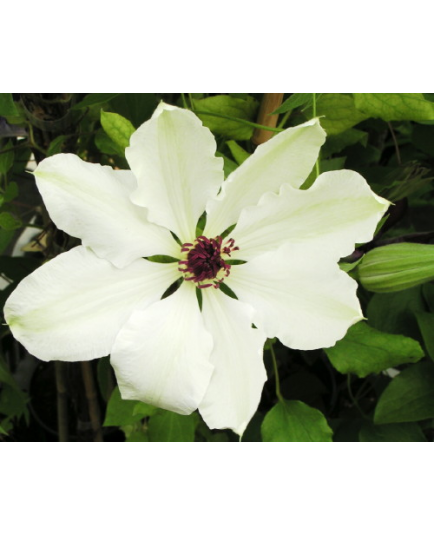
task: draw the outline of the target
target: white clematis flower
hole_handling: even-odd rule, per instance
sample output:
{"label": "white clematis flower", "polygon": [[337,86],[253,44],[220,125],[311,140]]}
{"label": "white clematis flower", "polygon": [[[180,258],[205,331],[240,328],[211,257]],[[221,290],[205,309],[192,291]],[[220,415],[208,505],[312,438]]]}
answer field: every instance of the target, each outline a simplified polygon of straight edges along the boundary
{"label": "white clematis flower", "polygon": [[[192,112],[161,103],[152,117],[135,132],[125,153],[132,171],[119,171],[82,161],[75,155],[58,155],[45,159],[35,171],[37,185],[53,221],[61,229],[82,240],[83,245],[62,254],[23,280],[7,301],[4,314],[14,336],[33,354],[43,360],[89,360],[110,354],[123,398],[139,400],[186,415],[198,408],[210,428],[230,428],[241,435],[258,406],[266,374],[263,363],[263,344],[267,337],[278,337],[284,344],[297,349],[327,348],[343,337],[350,326],[362,318],[355,282],[338,268],[338,260],[354,251],[354,244],[369,241],[389,203],[373,193],[361,175],[348,170],[323,173],[309,190],[299,189],[313,167],[326,135],[316,119],[278,134],[263,145],[224,181],[222,159],[215,156],[216,144],[211,133]],[[154,255],[172,256],[178,262],[156,263],[145,258]],[[202,235],[196,238],[196,226],[205,209],[208,217]],[[182,276],[183,282],[173,294],[162,300],[163,293]],[[221,291],[222,281],[237,295],[237,301]],[[202,289],[202,309],[198,304],[196,288]],[[230,265],[229,259],[243,260],[244,264]],[[237,224],[227,236],[222,233]]]}

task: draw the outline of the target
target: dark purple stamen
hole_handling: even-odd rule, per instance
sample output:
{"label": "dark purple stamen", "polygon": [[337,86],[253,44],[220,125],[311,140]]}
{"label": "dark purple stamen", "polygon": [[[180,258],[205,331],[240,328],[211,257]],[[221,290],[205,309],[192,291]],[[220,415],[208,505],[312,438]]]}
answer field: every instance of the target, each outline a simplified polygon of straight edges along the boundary
{"label": "dark purple stamen", "polygon": [[186,259],[179,261],[179,271],[183,272],[185,281],[191,281],[197,284],[198,288],[208,288],[212,286],[217,289],[225,277],[229,276],[231,267],[221,256],[226,255],[230,257],[232,251],[238,250],[233,239],[228,240],[222,245],[223,239],[220,237],[210,239],[204,236],[196,237],[195,244],[187,243],[182,245],[181,252],[188,252]]}

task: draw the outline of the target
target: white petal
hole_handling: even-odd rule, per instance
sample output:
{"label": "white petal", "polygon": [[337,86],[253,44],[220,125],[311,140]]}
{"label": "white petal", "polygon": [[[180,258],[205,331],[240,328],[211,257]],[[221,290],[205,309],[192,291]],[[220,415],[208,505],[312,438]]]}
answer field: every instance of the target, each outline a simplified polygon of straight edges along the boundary
{"label": "white petal", "polygon": [[350,326],[363,318],[356,294],[357,286],[356,282],[339,268],[329,251],[297,245],[285,245],[276,251],[262,255],[244,264],[232,267],[227,283],[240,300],[253,306],[255,310],[254,321],[257,326],[262,328],[268,337],[278,337],[282,343],[291,348],[308,350],[332,346],[343,337]]}
{"label": "white petal", "polygon": [[242,435],[248,423],[257,409],[266,377],[265,368],[263,362],[263,346],[266,338],[262,330],[252,328],[253,309],[249,306],[227,296],[220,291],[209,288],[202,292],[203,299],[202,312],[207,330],[213,335],[214,347],[211,357],[211,362],[215,368],[210,384],[203,400],[199,406],[199,410],[207,425],[211,428],[229,428],[235,431],[238,435]]}
{"label": "white petal", "polygon": [[45,264],[23,280],[7,301],[5,307],[5,317],[15,338],[24,345],[30,353],[43,360],[63,360],[67,361],[88,360],[109,354],[117,334],[134,309],[144,307],[159,299],[164,292],[179,276],[176,263],[159,265],[139,258],[124,269],[115,268],[110,262],[96,256],[90,249],[80,246],[58,256]]}
{"label": "white petal", "polygon": [[197,408],[207,388],[213,369],[208,360],[212,349],[212,338],[205,328],[198,304],[194,284],[183,283],[174,294],[143,311],[136,311],[121,331],[115,343],[111,356],[111,362],[115,370],[122,397],[126,399],[137,399],[168,410],[183,414],[189,414]]}
{"label": "white petal", "polygon": [[288,183],[295,187],[299,187],[307,178],[315,163],[321,146],[325,140],[325,133],[316,119],[301,125],[285,130],[258,147],[253,155],[231,174],[222,186],[222,190],[217,199],[211,200],[207,206],[207,224],[204,232],[205,236],[217,236],[237,221],[242,209],[248,206],[256,205],[264,193],[271,192],[278,192],[282,184]]}
{"label": "white petal", "polygon": [[322,173],[309,190],[299,190],[287,185],[282,186],[279,196],[273,193],[264,195],[257,207],[249,207],[242,212],[239,222],[231,234],[240,250],[237,256],[242,259],[249,260],[263,253],[277,248],[286,243],[308,244],[312,248],[328,248],[334,252],[336,260],[353,252],[355,243],[363,243],[372,240],[377,224],[391,203],[374,194],[363,177],[354,171],[342,170]]}
{"label": "white petal", "polygon": [[148,208],[150,220],[171,230],[184,242],[193,241],[198,220],[204,211],[207,199],[217,193],[223,181],[223,159],[215,157],[216,143],[211,133],[192,112],[169,106],[162,103],[149,121],[145,122],[131,137],[130,146],[126,150],[126,156],[131,168],[138,180],[138,187],[131,198],[135,204]]}
{"label": "white petal", "polygon": [[78,156],[71,154],[59,154],[42,161],[34,172],[37,185],[51,218],[58,227],[71,235],[82,239],[83,245],[91,247],[98,256],[108,259],[118,267],[122,267],[139,258],[156,254],[168,255],[178,257],[179,248],[168,231],[147,221],[145,209],[135,206],[130,200],[129,196],[136,186],[135,178],[130,171],[113,170],[112,168],[82,161]]}

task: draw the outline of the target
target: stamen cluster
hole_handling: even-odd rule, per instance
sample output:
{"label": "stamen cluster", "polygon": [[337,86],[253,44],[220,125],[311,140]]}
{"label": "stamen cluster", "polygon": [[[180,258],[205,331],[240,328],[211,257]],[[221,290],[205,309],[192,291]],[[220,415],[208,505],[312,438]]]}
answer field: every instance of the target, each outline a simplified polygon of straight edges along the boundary
{"label": "stamen cluster", "polygon": [[180,252],[187,254],[186,259],[179,261],[179,271],[183,272],[185,281],[191,281],[197,284],[198,288],[204,288],[211,287],[218,288],[225,278],[229,276],[231,267],[222,256],[230,257],[232,252],[239,249],[235,245],[234,239],[228,239],[223,245],[223,240],[220,236],[215,238],[208,238],[204,236],[199,236],[193,243],[184,243]]}

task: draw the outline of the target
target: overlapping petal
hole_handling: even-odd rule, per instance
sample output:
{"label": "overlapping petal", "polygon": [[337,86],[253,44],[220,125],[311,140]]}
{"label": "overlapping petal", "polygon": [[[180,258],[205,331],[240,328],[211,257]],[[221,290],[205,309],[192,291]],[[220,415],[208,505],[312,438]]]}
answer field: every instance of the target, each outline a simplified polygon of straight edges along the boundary
{"label": "overlapping petal", "polygon": [[126,156],[131,168],[138,181],[138,187],[131,198],[135,204],[148,208],[150,220],[171,230],[184,242],[194,239],[197,222],[204,211],[208,199],[217,194],[223,180],[223,160],[215,156],[216,142],[210,131],[202,125],[201,121],[190,111],[168,106],[161,103],[152,118],[141,126],[131,137],[130,146],[126,150]]}
{"label": "overlapping petal", "polygon": [[213,336],[214,346],[211,356],[211,362],[215,368],[209,386],[203,399],[199,406],[200,413],[210,428],[230,428],[241,436],[258,406],[266,377],[266,373],[263,361],[263,346],[266,338],[262,330],[252,328],[253,310],[250,306],[228,297],[219,290],[207,289],[203,294],[202,312],[206,328]]}
{"label": "overlapping petal", "polygon": [[320,148],[325,140],[325,133],[321,127],[318,120],[314,119],[296,127],[288,128],[257,148],[253,155],[231,174],[222,186],[222,190],[216,199],[210,201],[207,206],[207,223],[204,233],[208,236],[216,236],[220,234],[237,221],[242,209],[246,207],[256,205],[264,193],[271,192],[278,192],[281,185],[287,183],[297,188],[305,181],[313,167],[318,156]]}
{"label": "overlapping petal", "polygon": [[130,171],[114,170],[110,167],[82,161],[78,156],[71,154],[60,154],[43,160],[35,171],[37,185],[51,218],[58,227],[71,235],[82,239],[83,245],[90,246],[98,256],[109,259],[115,266],[122,267],[141,257],[158,254],[178,256],[179,248],[168,231],[147,221],[145,209],[135,206],[130,200],[130,195],[136,186],[135,178]]}
{"label": "overlapping petal", "polygon": [[275,251],[267,253],[244,264],[233,266],[228,284],[242,302],[252,305],[255,310],[254,321],[257,326],[263,329],[268,337],[278,337],[282,343],[291,348],[306,350],[332,346],[343,337],[350,326],[363,318],[359,302],[356,295],[357,285],[355,281],[338,268],[333,254],[329,250],[288,244]]}
{"label": "overlapping petal", "polygon": [[23,280],[9,298],[4,309],[6,320],[15,338],[23,344],[30,353],[43,360],[62,360],[66,361],[89,360],[109,354],[117,334],[134,310],[148,305],[156,301],[179,275],[175,264],[155,264],[140,258],[121,270],[115,267],[108,261],[98,257],[88,248],[79,246],[57,257],[41,267]]}
{"label": "overlapping petal", "polygon": [[183,284],[174,294],[144,310],[135,312],[118,335],[111,356],[111,362],[115,370],[121,393],[124,398],[141,400],[162,408],[188,415],[197,408],[203,397],[213,370],[209,360],[213,345],[212,338],[204,326],[196,296],[195,285]]}
{"label": "overlapping petal", "polygon": [[318,248],[326,248],[335,253],[335,260],[352,253],[355,243],[367,242],[373,238],[377,224],[391,203],[373,193],[363,177],[354,171],[345,170],[322,173],[309,190],[300,190],[288,185],[282,186],[279,194],[271,193],[265,195],[256,207],[246,208],[241,214],[239,222],[231,234],[240,250],[238,256],[244,260],[248,260],[289,242],[295,244],[304,244],[314,250]]}

